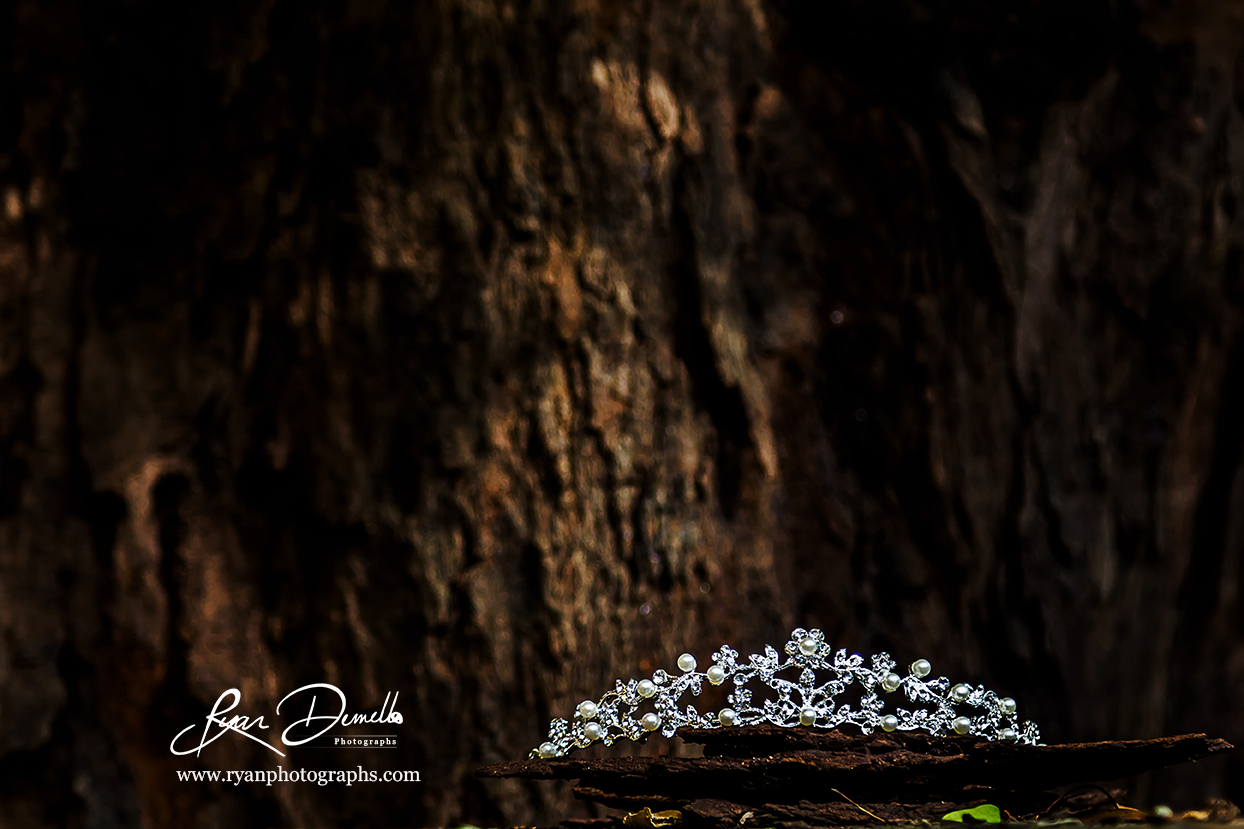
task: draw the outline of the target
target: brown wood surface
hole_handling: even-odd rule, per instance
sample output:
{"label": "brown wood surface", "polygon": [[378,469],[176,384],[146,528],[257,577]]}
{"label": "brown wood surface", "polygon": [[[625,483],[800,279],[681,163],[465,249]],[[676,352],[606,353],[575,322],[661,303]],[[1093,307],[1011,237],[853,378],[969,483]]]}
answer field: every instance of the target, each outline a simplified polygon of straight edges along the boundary
{"label": "brown wood surface", "polygon": [[1017,815],[1031,815],[1055,799],[1048,789],[1114,780],[1231,751],[1230,743],[1197,734],[1149,740],[1032,746],[986,741],[970,737],[938,737],[913,733],[864,735],[762,726],[758,727],[690,731],[689,738],[730,752],[702,758],[645,757],[528,759],[479,768],[480,777],[578,780],[575,796],[617,808],[708,809],[718,816],[705,821],[725,820],[724,815],[758,810],[784,820],[802,819],[819,826],[861,822],[861,807],[885,817],[916,820],[989,801]]}
{"label": "brown wood surface", "polygon": [[[1114,780],[1231,751],[1233,746],[1225,741],[1195,734],[1149,740],[1030,746],[988,741],[967,737],[935,737],[911,734],[848,735],[835,732],[817,734],[809,732],[789,740],[795,745],[811,743],[814,747],[773,748],[783,734],[761,734],[755,743],[764,748],[754,756],[707,756],[701,759],[654,757],[528,759],[486,766],[476,771],[480,777],[582,780],[586,785],[624,794],[649,793],[667,798],[721,797],[723,792],[760,792],[771,801],[806,797],[807,786],[840,788],[879,801],[919,794],[938,795],[974,784],[1018,791],[1047,789],[1074,784]],[[750,728],[723,737],[723,741],[746,742]]]}

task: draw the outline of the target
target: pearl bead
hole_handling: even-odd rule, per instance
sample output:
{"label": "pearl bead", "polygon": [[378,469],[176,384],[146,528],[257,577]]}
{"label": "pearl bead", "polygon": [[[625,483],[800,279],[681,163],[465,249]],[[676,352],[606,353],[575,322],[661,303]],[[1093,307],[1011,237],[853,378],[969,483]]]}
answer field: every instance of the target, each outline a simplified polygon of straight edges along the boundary
{"label": "pearl bead", "polygon": [[955,701],[961,702],[967,699],[971,691],[970,686],[963,684],[959,684],[954,686],[951,692]]}
{"label": "pearl bead", "polygon": [[971,725],[969,718],[965,717],[958,717],[953,722],[952,726],[955,732],[961,735],[965,735],[970,731]]}
{"label": "pearl bead", "polygon": [[811,656],[817,653],[819,648],[819,644],[815,638],[809,636],[802,639],[799,644],[799,651],[805,656]]}
{"label": "pearl bead", "polygon": [[677,659],[677,664],[680,669],[685,672],[692,672],[696,667],[696,659],[690,653],[684,653]]}
{"label": "pearl bead", "polygon": [[816,721],[817,717],[817,713],[815,709],[809,707],[801,710],[799,718],[802,725],[809,726],[813,725]]}
{"label": "pearl bead", "polygon": [[660,719],[658,715],[654,713],[647,713],[641,719],[641,723],[644,729],[648,731],[655,731],[660,725]]}
{"label": "pearl bead", "polygon": [[557,748],[552,742],[544,742],[538,749],[540,757],[547,759],[557,757]]}
{"label": "pearl bead", "polygon": [[893,715],[887,715],[882,718],[881,725],[883,730],[887,732],[893,732],[898,726],[898,718]]}
{"label": "pearl bead", "polygon": [[999,733],[1000,740],[1009,741],[1013,741],[1017,739],[1017,733],[1012,728],[1004,728]]}
{"label": "pearl bead", "polygon": [[637,685],[636,690],[641,697],[650,698],[655,695],[657,691],[657,686],[651,681],[646,679],[640,681]]}
{"label": "pearl bead", "polygon": [[718,720],[722,726],[728,727],[734,725],[737,719],[737,715],[735,711],[726,707],[720,711],[718,715]]}
{"label": "pearl bead", "polygon": [[714,685],[719,685],[724,682],[726,675],[725,671],[720,665],[713,665],[706,670],[707,677],[710,683]]}
{"label": "pearl bead", "polygon": [[602,733],[602,728],[600,724],[596,722],[590,722],[585,725],[584,732],[588,739],[594,741],[600,738]]}
{"label": "pearl bead", "polygon": [[893,692],[900,686],[902,679],[897,673],[890,673],[881,681],[882,688],[887,692]]}
{"label": "pearl bead", "polygon": [[920,678],[927,676],[931,671],[931,665],[928,660],[921,659],[912,663],[910,667],[911,673]]}
{"label": "pearl bead", "polygon": [[589,719],[595,716],[597,712],[597,708],[596,704],[590,701],[582,701],[577,707],[577,712],[582,719]]}
{"label": "pearl bead", "polygon": [[1016,701],[1012,698],[1007,697],[1000,700],[999,703],[1001,709],[1004,714],[1015,714],[1017,707]]}

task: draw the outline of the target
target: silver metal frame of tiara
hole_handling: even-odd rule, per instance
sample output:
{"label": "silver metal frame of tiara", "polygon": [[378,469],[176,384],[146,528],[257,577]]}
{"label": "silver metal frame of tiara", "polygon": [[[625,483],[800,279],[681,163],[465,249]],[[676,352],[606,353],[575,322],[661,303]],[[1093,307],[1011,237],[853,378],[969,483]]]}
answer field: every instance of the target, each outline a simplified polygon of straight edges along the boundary
{"label": "silver metal frame of tiara", "polygon": [[[598,703],[587,700],[578,705],[573,719],[553,719],[547,741],[529,753],[532,758],[555,758],[599,741],[609,745],[619,738],[642,740],[655,730],[670,738],[679,727],[710,728],[767,724],[789,727],[801,725],[829,729],[851,722],[867,734],[880,727],[885,732],[922,730],[936,736],[958,734],[1039,746],[1039,730],[1034,723],[1016,721],[1016,702],[977,685],[951,684],[945,677],[925,681],[932,668],[926,659],[913,661],[906,677],[893,672],[897,663],[887,652],[874,655],[868,668],[860,655],[849,655],[844,648],[834,653],[820,630],[796,628],[785,646],[786,660],[771,645],[739,664],[737,651],[724,644],[712,657],[714,664],[701,673],[693,656],[685,653],[676,660],[682,675],[673,676],[660,669],[650,679],[617,681],[615,689],[604,694]],[[698,697],[705,681],[715,686],[733,682],[726,709],[700,714],[693,705],[677,707],[682,694],[689,690]],[[901,690],[912,703],[926,707],[883,713],[885,703],[880,695]],[[863,687],[858,711],[846,704],[836,707],[833,699],[855,680]],[[755,703],[748,682],[757,678],[778,696]],[[776,675],[791,669],[802,669],[797,682]],[[956,704],[977,710],[971,717],[957,711]],[[818,684],[818,672],[823,672],[830,678]],[[639,712],[649,701],[652,710]]]}

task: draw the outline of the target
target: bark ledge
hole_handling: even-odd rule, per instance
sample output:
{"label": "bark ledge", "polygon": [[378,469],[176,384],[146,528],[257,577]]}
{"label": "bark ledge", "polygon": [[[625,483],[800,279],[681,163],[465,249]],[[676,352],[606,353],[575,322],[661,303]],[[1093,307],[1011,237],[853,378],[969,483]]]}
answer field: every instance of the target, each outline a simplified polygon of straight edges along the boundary
{"label": "bark ledge", "polygon": [[704,758],[630,757],[602,759],[532,759],[485,766],[476,772],[480,777],[578,780],[575,796],[613,807],[679,809],[691,825],[734,826],[745,813],[770,821],[826,826],[857,824],[867,817],[884,821],[932,819],[953,810],[991,802],[1017,817],[1035,817],[1056,798],[1049,790],[1059,787],[1114,780],[1231,751],[1232,744],[1200,734],[1141,740],[1030,746],[988,741],[975,737],[940,737],[910,733],[860,735],[768,726],[739,728],[680,730],[683,740],[704,745]]}

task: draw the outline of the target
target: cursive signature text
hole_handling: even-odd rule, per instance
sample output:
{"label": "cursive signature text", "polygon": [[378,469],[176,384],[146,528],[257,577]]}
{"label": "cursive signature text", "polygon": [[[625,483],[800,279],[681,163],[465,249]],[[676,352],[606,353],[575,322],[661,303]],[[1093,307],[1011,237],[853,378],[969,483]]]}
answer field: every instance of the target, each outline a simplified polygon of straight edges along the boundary
{"label": "cursive signature text", "polygon": [[[398,693],[387,694],[379,711],[368,714],[348,713],[345,694],[333,684],[313,683],[302,687],[285,696],[276,707],[276,713],[280,715],[282,707],[295,699],[307,706],[305,717],[295,720],[281,734],[280,743],[286,746],[302,745],[337,727],[365,724],[401,724],[404,718],[396,709]],[[241,702],[241,691],[235,687],[220,694],[207,717],[199,743],[189,748],[179,750],[178,743],[184,735],[195,729],[195,725],[188,726],[177,734],[170,743],[170,751],[175,755],[199,754],[206,747],[228,732],[234,732],[257,742],[281,756],[286,756],[277,746],[252,733],[253,728],[264,732],[269,728],[262,716],[256,718],[240,715],[224,718]],[[314,727],[320,730],[298,739],[290,738],[291,731],[297,726]],[[328,704],[317,714],[316,709],[321,691],[328,692]],[[334,711],[333,702],[337,703]]]}

